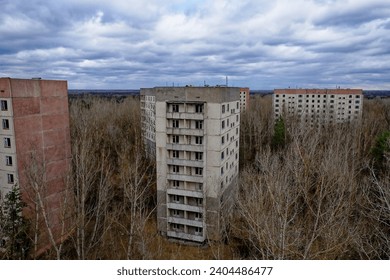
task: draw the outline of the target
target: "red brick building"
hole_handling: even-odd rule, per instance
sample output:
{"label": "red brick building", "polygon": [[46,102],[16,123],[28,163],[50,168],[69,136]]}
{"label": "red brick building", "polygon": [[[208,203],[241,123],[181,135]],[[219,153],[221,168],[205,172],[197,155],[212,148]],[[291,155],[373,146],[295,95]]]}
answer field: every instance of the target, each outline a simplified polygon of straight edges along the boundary
{"label": "red brick building", "polygon": [[250,89],[247,87],[243,88],[240,88],[240,111],[242,112],[248,109],[249,109],[250,97]]}
{"label": "red brick building", "polygon": [[[34,79],[22,79],[0,78],[0,100],[1,106],[0,114],[1,122],[0,135],[4,143],[0,147],[0,197],[4,198],[5,194],[16,184],[20,186],[23,197],[29,206],[25,214],[35,223],[37,208],[40,217],[38,221],[39,228],[37,248],[41,250],[50,247],[47,228],[50,227],[54,239],[58,240],[63,237],[62,227],[63,221],[61,214],[64,205],[63,200],[67,184],[66,180],[70,170],[71,158],[69,120],[67,82],[50,80]],[[41,198],[39,202],[38,193]]]}

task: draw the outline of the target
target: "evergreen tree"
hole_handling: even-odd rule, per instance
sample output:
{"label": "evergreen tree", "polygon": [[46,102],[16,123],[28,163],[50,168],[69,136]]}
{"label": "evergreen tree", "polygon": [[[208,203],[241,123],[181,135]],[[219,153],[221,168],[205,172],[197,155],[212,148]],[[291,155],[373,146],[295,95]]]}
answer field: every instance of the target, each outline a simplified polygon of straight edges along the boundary
{"label": "evergreen tree", "polygon": [[390,131],[387,130],[378,135],[376,139],[375,143],[371,150],[371,153],[373,157],[374,161],[374,166],[376,171],[380,171],[385,169],[385,154],[390,152]]}
{"label": "evergreen tree", "polygon": [[28,223],[27,219],[23,217],[22,212],[23,208],[27,205],[22,200],[19,187],[15,185],[10,192],[7,193],[0,208],[0,239],[5,250],[4,254],[4,258],[9,259],[23,259],[26,257],[29,246],[29,241],[27,233],[28,227]]}
{"label": "evergreen tree", "polygon": [[285,124],[283,118],[280,117],[275,123],[274,129],[274,133],[272,139],[271,146],[274,150],[278,149],[282,147],[286,144],[286,139]]}

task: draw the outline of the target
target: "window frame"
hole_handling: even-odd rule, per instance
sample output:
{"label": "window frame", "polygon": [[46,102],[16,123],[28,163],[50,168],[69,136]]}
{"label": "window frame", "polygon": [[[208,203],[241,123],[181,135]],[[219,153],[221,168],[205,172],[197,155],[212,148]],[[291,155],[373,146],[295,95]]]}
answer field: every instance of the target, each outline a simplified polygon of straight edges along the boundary
{"label": "window frame", "polygon": [[6,100],[2,100],[0,101],[1,105],[0,105],[1,107],[1,111],[8,111],[8,101]]}

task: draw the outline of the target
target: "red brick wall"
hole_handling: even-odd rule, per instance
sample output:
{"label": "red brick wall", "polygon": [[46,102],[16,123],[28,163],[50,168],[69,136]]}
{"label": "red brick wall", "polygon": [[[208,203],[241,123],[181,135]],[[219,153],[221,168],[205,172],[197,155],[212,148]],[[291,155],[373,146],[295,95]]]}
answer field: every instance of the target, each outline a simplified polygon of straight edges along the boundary
{"label": "red brick wall", "polygon": [[[10,94],[12,97],[12,103],[14,115],[14,125],[16,145],[18,173],[20,185],[25,194],[24,196],[33,210],[34,204],[28,194],[33,192],[29,188],[29,181],[27,177],[27,171],[31,165],[31,153],[33,152],[37,157],[40,164],[44,164],[45,175],[44,178],[46,211],[48,211],[50,224],[56,240],[60,239],[61,218],[59,214],[62,208],[64,191],[67,185],[66,180],[70,170],[71,158],[68,102],[67,81],[30,80],[14,79],[0,79],[0,83],[10,82]],[[45,248],[49,245],[48,236],[43,221],[39,221],[42,223],[42,231],[40,235],[40,249]],[[6,89],[0,96],[9,94]]]}

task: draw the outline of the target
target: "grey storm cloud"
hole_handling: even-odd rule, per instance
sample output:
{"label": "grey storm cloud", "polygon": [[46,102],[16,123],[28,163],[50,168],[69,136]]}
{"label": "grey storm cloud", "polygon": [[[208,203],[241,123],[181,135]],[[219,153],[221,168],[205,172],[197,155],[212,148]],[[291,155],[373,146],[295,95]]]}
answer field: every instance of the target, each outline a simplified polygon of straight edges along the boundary
{"label": "grey storm cloud", "polygon": [[390,70],[387,64],[390,59],[390,2],[386,0],[294,0],[244,0],[240,1],[226,0],[174,0],[170,1],[112,0],[59,0],[55,1],[33,0],[0,0],[0,76],[21,77],[25,78],[39,76],[44,78],[69,80],[69,88],[130,88],[149,87],[174,83],[182,84],[224,83],[225,76],[229,76],[229,82],[237,86],[248,86],[255,89],[268,89],[292,86],[309,87],[329,87],[340,85],[370,89],[390,89]]}

